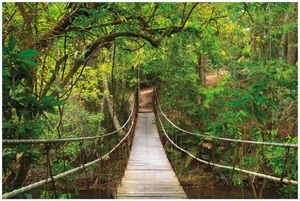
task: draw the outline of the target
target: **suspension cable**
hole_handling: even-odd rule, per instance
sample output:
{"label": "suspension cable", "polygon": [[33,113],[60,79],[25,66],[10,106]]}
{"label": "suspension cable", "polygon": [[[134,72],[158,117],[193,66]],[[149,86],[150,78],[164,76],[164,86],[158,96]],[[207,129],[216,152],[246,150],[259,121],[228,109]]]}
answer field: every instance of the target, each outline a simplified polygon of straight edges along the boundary
{"label": "suspension cable", "polygon": [[[133,119],[132,119],[130,127],[127,133],[120,141],[120,142],[116,145],[108,152],[101,157],[93,161],[89,162],[85,164],[81,164],[81,165],[77,167],[59,174],[54,176],[51,178],[44,179],[40,181],[28,185],[4,194],[2,196],[3,199],[5,199],[13,197],[20,194],[38,187],[50,182],[53,181],[57,180],[71,174],[88,167],[93,165],[108,157],[109,157],[110,154],[115,151],[130,134],[132,130],[133,126],[134,127],[136,115],[133,115]],[[135,114],[136,112],[136,110],[135,106],[133,110]],[[130,116],[131,117],[133,113],[133,111]],[[116,131],[115,131],[113,132],[118,132]]]}
{"label": "suspension cable", "polygon": [[118,132],[124,128],[127,125],[133,114],[134,109],[132,109],[130,114],[126,122],[118,129],[109,133],[103,134],[105,135],[92,136],[86,137],[70,138],[52,139],[3,139],[2,142],[4,145],[7,144],[33,144],[52,143],[60,143],[71,142],[87,140],[92,140],[102,138],[108,136],[109,136]]}
{"label": "suspension cable", "polygon": [[[172,126],[181,131],[184,133],[191,135],[213,139],[226,141],[242,143],[254,144],[272,146],[283,147],[298,148],[298,144],[279,143],[271,142],[254,141],[248,140],[238,139],[226,138],[213,136],[209,135],[199,134],[184,130],[173,123],[165,114],[162,110],[159,103],[157,96],[155,93],[157,105],[160,112],[163,116]],[[156,94],[156,89],[155,92]]]}
{"label": "suspension cable", "polygon": [[[160,118],[158,113],[157,112],[157,116],[162,129],[164,134],[168,140],[170,142],[178,149],[183,152],[189,155],[196,160],[205,164],[207,164],[216,167],[227,169],[244,173],[256,176],[261,178],[265,178],[271,180],[285,183],[290,184],[297,185],[299,181],[287,179],[264,174],[242,169],[236,166],[235,167],[219,164],[212,162],[207,161],[199,158],[195,156],[186,150],[177,145],[174,141],[171,140],[169,136],[168,136]],[[156,107],[156,104],[155,105]]]}

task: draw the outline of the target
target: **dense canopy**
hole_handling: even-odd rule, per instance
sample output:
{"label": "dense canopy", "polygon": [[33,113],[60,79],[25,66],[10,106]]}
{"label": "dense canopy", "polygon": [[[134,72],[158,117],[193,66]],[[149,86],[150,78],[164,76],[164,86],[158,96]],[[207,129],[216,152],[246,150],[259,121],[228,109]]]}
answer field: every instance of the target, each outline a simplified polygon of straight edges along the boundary
{"label": "dense canopy", "polygon": [[[298,103],[297,80],[298,45],[297,40],[297,3],[267,3],[263,2],[251,3],[196,3],[192,2],[184,3],[121,3],[79,3],[47,2],[13,3],[7,2],[2,4],[2,90],[2,123],[3,139],[39,139],[96,136],[118,129],[126,120],[130,112],[131,94],[136,87],[157,87],[161,103],[165,111],[177,125],[196,133],[229,138],[297,144],[297,107]],[[297,149],[287,149],[279,147],[247,146],[241,148],[238,144],[231,144],[199,138],[183,137],[183,141],[190,152],[209,161],[214,156],[220,163],[229,164],[233,161],[240,167],[269,174],[297,179]],[[39,165],[44,163],[43,153],[37,148],[19,145],[3,147],[3,191],[7,192],[20,187],[29,182],[33,176],[33,172],[42,172]],[[297,197],[297,186],[279,185],[266,181],[216,169],[214,175],[218,181],[232,185],[247,185],[252,188],[254,197],[261,198],[265,189],[272,185],[281,190],[280,197]],[[64,151],[65,163],[60,152],[51,153],[54,160],[52,171],[57,172],[73,167],[76,160],[81,153],[77,145],[67,145]],[[184,174],[178,171],[178,162],[183,161],[185,170],[192,176],[195,165],[190,157],[178,154],[174,149],[167,149],[167,153],[177,174]],[[97,145],[91,141],[85,144],[90,156],[94,155],[93,148]],[[167,127],[167,131],[173,136],[181,134]],[[43,193],[40,198],[51,198],[51,194]],[[202,151],[197,151],[200,145]],[[106,143],[102,142],[105,150]],[[210,149],[214,149],[213,156]]]}

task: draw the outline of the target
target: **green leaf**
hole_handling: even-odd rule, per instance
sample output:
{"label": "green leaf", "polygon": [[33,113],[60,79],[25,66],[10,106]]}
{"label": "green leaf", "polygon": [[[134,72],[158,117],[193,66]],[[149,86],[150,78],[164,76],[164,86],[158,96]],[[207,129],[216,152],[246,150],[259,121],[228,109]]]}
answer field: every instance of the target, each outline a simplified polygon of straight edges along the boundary
{"label": "green leaf", "polygon": [[242,184],[242,180],[240,176],[238,174],[234,174],[232,178],[232,180],[235,186],[236,185],[241,185]]}
{"label": "green leaf", "polygon": [[55,88],[57,91],[57,92],[61,94],[65,92],[64,91],[63,86],[62,88],[59,84],[55,84]]}
{"label": "green leaf", "polygon": [[19,126],[19,132],[22,133],[25,131],[26,127],[27,126],[23,124]]}
{"label": "green leaf", "polygon": [[260,96],[258,97],[256,102],[258,103],[256,104],[261,104],[267,100],[268,99],[264,96]]}
{"label": "green leaf", "polygon": [[2,77],[7,77],[9,74],[7,69],[5,68],[3,68],[2,71]]}
{"label": "green leaf", "polygon": [[198,134],[200,134],[200,131],[197,129],[193,129],[192,132]]}
{"label": "green leaf", "polygon": [[55,100],[55,97],[51,95],[47,96],[44,96],[41,101],[41,103],[46,104],[47,104]]}
{"label": "green leaf", "polygon": [[64,105],[64,101],[54,101],[54,103],[53,101],[51,105],[54,106],[59,106]]}
{"label": "green leaf", "polygon": [[72,198],[72,195],[69,193],[64,193],[59,195],[59,199],[67,199]]}
{"label": "green leaf", "polygon": [[32,194],[30,193],[25,193],[26,200],[27,199],[32,199]]}
{"label": "green leaf", "polygon": [[28,49],[21,51],[18,55],[18,57],[23,58],[30,58],[30,59],[34,57],[39,56],[40,54],[38,51],[30,49]]}
{"label": "green leaf", "polygon": [[16,41],[15,37],[11,34],[9,37],[8,45],[8,49],[11,51],[13,51],[15,47],[16,43]]}
{"label": "green leaf", "polygon": [[38,64],[34,62],[27,60],[16,59],[16,61],[30,66],[36,67]]}
{"label": "green leaf", "polygon": [[85,56],[83,55],[81,56],[80,57],[80,61],[84,62],[85,60]]}

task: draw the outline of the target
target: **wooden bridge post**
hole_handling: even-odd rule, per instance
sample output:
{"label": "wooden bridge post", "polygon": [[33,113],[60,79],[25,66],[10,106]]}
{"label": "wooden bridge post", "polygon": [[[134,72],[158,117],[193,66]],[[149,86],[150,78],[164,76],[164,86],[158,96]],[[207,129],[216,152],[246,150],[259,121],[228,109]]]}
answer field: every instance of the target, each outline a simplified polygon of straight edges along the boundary
{"label": "wooden bridge post", "polygon": [[157,93],[156,87],[154,87],[152,95],[152,105],[154,114],[157,114],[156,107],[156,91]]}
{"label": "wooden bridge post", "polygon": [[136,115],[137,118],[137,115],[139,107],[139,92],[140,94],[139,90],[139,86],[135,89],[134,98],[134,108],[136,112],[135,116]]}

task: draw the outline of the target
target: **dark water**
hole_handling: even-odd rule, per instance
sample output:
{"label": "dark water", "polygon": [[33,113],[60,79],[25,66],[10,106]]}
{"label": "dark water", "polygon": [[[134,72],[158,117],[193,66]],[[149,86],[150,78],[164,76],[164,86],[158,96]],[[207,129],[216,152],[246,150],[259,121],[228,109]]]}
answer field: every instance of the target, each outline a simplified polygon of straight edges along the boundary
{"label": "dark water", "polygon": [[[71,195],[70,199],[112,199],[113,197],[110,193],[105,190],[76,190],[78,191],[73,190],[69,190],[68,192],[64,190],[59,190],[58,195],[69,193],[67,194]],[[34,199],[44,199],[41,197],[43,190],[39,189],[36,189],[29,192],[31,195],[33,200]],[[25,195],[25,194],[18,197],[14,197],[17,199],[21,199],[28,198]],[[63,197],[62,199],[67,199],[67,197]],[[54,198],[56,197],[52,197],[50,198]]]}
{"label": "dark water", "polygon": [[79,191],[78,195],[73,198],[84,199],[111,199],[114,197],[111,195],[106,191],[90,190],[83,190]]}
{"label": "dark water", "polygon": [[[214,187],[206,185],[200,186],[183,186],[185,192],[190,199],[253,199],[255,198],[251,187],[247,186],[242,189],[241,187],[237,187],[224,185],[215,185]],[[67,192],[72,195],[71,199],[111,199],[115,198],[106,190],[80,190],[76,191],[74,190],[70,190]],[[269,187],[264,190],[263,197],[265,199],[278,199],[282,198],[278,187]],[[41,195],[44,190],[42,189],[37,189],[30,192],[33,199],[41,198]],[[63,193],[67,193],[65,190],[59,190],[59,194]],[[15,198],[27,198],[23,195]],[[67,197],[62,197],[65,198]]]}
{"label": "dark water", "polygon": [[[251,187],[244,187],[243,189],[240,187],[236,187],[223,185],[219,185],[214,187],[208,186],[183,186],[184,189],[188,197],[188,198],[195,199],[247,199],[253,199],[255,198]],[[279,191],[280,190],[275,188],[271,189],[270,188],[264,190],[263,197],[265,199],[280,199],[281,197]]]}

